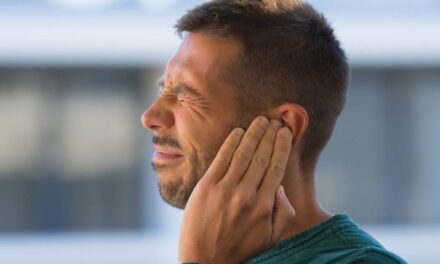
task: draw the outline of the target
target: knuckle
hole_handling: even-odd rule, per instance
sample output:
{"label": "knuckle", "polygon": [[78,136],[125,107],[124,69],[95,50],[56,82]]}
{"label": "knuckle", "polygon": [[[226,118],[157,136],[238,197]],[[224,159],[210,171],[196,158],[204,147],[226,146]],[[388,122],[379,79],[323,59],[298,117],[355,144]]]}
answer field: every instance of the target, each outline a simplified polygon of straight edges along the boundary
{"label": "knuckle", "polygon": [[254,159],[254,162],[259,165],[264,166],[264,167],[268,165],[270,161],[270,157],[266,155],[260,154],[256,154],[253,159]]}
{"label": "knuckle", "polygon": [[231,191],[230,189],[224,182],[220,181],[220,182],[216,184],[214,188],[211,189],[211,193],[208,195],[213,196],[215,196],[221,200],[224,201],[230,199],[231,195]]}
{"label": "knuckle", "polygon": [[271,170],[272,173],[276,176],[280,176],[284,175],[285,171],[285,167],[280,164],[277,163],[272,165],[270,170]]}
{"label": "knuckle", "polygon": [[230,197],[227,197],[229,196],[223,193],[217,193],[217,194],[214,199],[216,201],[210,205],[221,206],[229,201]]}
{"label": "knuckle", "polygon": [[219,181],[215,186],[214,190],[220,194],[223,195],[230,195],[231,191],[231,189],[226,182],[222,181]]}
{"label": "knuckle", "polygon": [[267,135],[265,136],[264,136],[262,140],[265,144],[274,145],[276,140],[276,138],[272,136],[268,135]]}
{"label": "knuckle", "polygon": [[232,204],[237,208],[248,208],[252,205],[253,201],[253,198],[251,194],[247,192],[245,192],[239,191],[234,194],[232,198]]}
{"label": "knuckle", "polygon": [[245,150],[242,150],[238,152],[237,153],[237,158],[241,160],[249,160],[251,157],[251,153],[247,149],[243,149]]}
{"label": "knuckle", "polygon": [[262,219],[266,219],[270,217],[272,217],[272,208],[269,206],[265,204],[259,206],[258,210],[256,210],[257,218]]}

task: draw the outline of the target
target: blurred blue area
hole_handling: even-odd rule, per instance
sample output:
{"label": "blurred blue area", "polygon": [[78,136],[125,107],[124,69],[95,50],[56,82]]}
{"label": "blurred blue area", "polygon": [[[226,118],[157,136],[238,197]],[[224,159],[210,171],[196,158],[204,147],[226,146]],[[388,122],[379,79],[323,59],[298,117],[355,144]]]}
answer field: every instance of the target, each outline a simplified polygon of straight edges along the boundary
{"label": "blurred blue area", "polygon": [[[203,1],[95,0],[91,1],[55,0],[0,0],[0,263],[171,263],[176,261],[177,237],[182,212],[168,206],[160,200],[149,162],[152,152],[150,144],[151,136],[140,126],[139,117],[156,95],[156,79],[160,76],[166,62],[180,44],[172,26],[183,11]],[[440,171],[440,120],[440,35],[440,1],[424,0],[415,2],[404,0],[355,2],[346,0],[320,1],[309,1],[327,16],[349,57],[352,68],[352,81],[345,110],[337,124],[332,140],[322,155],[317,172],[318,194],[325,207],[334,212],[347,212],[388,247],[412,263],[436,263],[435,246],[440,244],[440,208],[435,201],[439,201]]]}

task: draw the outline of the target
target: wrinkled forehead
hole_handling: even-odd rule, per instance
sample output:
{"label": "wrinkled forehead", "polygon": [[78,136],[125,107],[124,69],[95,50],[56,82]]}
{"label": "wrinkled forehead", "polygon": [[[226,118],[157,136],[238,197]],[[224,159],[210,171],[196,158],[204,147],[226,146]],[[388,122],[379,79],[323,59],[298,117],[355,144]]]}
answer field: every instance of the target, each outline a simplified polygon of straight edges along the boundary
{"label": "wrinkled forehead", "polygon": [[233,73],[230,68],[239,55],[241,48],[239,43],[232,40],[202,33],[189,33],[184,35],[182,42],[177,52],[169,61],[167,65],[164,78],[167,84],[172,85],[177,82],[184,82],[189,83],[193,86],[204,90],[215,93],[219,92],[227,86],[231,86],[230,81]]}

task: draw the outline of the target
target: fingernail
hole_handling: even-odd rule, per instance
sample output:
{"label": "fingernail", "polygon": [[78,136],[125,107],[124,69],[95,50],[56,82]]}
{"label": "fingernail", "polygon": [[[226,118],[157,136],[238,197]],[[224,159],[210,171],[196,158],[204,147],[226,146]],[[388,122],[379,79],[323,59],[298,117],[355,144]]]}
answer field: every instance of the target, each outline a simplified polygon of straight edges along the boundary
{"label": "fingernail", "polygon": [[259,123],[260,127],[265,128],[269,125],[269,120],[268,122],[267,118],[263,117],[260,117]]}
{"label": "fingernail", "polygon": [[241,128],[237,128],[235,132],[237,136],[241,136],[240,137],[244,134],[244,130]]}
{"label": "fingernail", "polygon": [[280,128],[279,132],[281,136],[286,137],[286,138],[291,136],[290,128],[289,130],[287,127],[283,127],[281,128]]}
{"label": "fingernail", "polygon": [[281,126],[281,122],[277,120],[273,119],[275,120],[271,120],[271,126],[276,130],[280,128]]}

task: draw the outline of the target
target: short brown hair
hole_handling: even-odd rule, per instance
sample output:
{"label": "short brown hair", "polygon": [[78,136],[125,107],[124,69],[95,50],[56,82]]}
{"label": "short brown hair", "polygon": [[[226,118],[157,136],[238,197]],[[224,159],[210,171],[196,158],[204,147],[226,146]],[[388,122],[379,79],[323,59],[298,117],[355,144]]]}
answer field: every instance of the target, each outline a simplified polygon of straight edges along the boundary
{"label": "short brown hair", "polygon": [[234,69],[236,89],[240,102],[246,109],[245,113],[256,112],[287,102],[295,103],[304,107],[309,116],[309,124],[301,144],[301,160],[305,166],[315,165],[320,153],[331,136],[336,120],[343,108],[349,81],[349,68],[345,54],[326,19],[311,6],[298,0],[213,0],[196,7],[188,12],[177,22],[176,29],[180,35],[184,32],[200,32],[237,40],[244,47],[241,56],[231,65]]}

